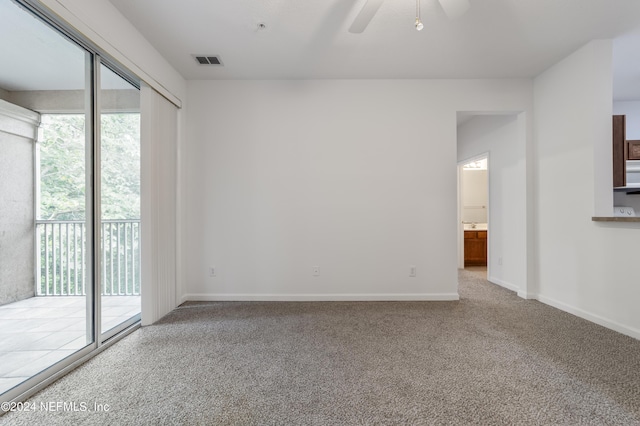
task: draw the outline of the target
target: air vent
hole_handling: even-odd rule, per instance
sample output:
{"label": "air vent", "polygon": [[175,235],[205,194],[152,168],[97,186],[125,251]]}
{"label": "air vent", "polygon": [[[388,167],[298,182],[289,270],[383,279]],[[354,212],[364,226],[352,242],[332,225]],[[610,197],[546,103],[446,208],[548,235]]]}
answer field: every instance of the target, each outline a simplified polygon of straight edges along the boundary
{"label": "air vent", "polygon": [[193,55],[199,65],[223,65],[218,56],[212,55]]}

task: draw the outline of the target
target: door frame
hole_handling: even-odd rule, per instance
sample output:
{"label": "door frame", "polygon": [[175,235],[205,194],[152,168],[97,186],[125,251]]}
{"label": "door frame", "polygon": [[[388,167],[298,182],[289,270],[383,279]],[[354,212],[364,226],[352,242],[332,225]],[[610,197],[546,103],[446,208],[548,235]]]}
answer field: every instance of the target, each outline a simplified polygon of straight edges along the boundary
{"label": "door frame", "polygon": [[473,156],[458,162],[457,166],[457,247],[458,269],[464,269],[464,225],[462,222],[462,180],[463,166],[471,162],[483,159],[487,159],[487,277],[491,276],[490,273],[490,264],[489,260],[491,255],[490,253],[491,223],[491,210],[490,206],[491,194],[490,152],[489,151]]}

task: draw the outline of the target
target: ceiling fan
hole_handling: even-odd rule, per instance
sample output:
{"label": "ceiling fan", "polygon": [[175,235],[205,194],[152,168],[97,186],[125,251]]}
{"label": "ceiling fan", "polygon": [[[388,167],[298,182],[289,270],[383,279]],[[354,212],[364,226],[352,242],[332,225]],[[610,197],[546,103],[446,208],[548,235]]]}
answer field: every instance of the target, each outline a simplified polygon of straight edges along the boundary
{"label": "ceiling fan", "polygon": [[[362,33],[366,28],[377,12],[384,0],[367,0],[363,7],[349,28],[349,32],[354,33]],[[464,14],[469,9],[470,5],[469,0],[438,0],[445,13],[450,19],[454,19]],[[418,30],[422,29],[422,24],[420,20],[420,0],[416,0],[416,27]]]}

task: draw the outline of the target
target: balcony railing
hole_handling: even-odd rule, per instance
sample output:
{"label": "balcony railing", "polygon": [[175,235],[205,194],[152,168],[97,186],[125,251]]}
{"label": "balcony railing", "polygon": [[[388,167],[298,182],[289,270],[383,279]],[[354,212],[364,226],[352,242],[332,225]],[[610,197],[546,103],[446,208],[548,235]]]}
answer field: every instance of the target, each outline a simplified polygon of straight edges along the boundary
{"label": "balcony railing", "polygon": [[[62,221],[40,220],[36,222],[37,241],[37,269],[36,296],[85,295],[91,272],[88,266],[86,244],[86,229],[84,221]],[[103,220],[101,227],[101,261],[102,295],[140,295],[140,219],[131,220]]]}

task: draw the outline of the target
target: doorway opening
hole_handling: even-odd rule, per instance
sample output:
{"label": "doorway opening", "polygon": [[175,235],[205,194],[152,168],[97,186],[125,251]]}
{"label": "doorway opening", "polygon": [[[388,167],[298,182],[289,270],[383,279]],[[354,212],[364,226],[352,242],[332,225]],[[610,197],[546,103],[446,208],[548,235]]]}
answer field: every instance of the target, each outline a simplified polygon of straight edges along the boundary
{"label": "doorway opening", "polygon": [[[457,111],[457,171],[460,184],[463,165],[487,157],[488,201],[486,205],[487,237],[487,258],[486,277],[487,281],[513,291],[525,297],[534,250],[530,236],[533,231],[531,224],[532,190],[530,186],[532,182],[528,141],[530,137],[530,127],[526,112],[510,111]],[[463,202],[461,198],[460,186],[458,186],[457,230],[458,268],[464,269],[464,245]],[[476,230],[479,219],[465,219],[464,221],[476,222]],[[485,205],[481,202],[470,205]]]}
{"label": "doorway opening", "polygon": [[489,159],[488,152],[463,161],[458,164],[458,208],[459,226],[458,263],[460,268],[476,273],[486,280],[488,275],[487,270],[488,266],[489,248],[488,240],[489,232]]}

